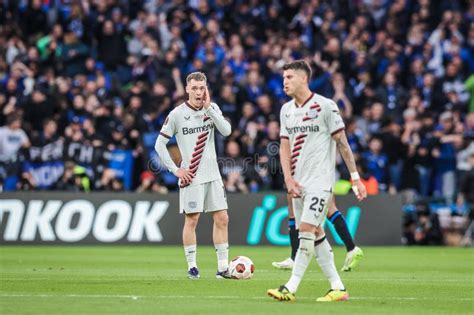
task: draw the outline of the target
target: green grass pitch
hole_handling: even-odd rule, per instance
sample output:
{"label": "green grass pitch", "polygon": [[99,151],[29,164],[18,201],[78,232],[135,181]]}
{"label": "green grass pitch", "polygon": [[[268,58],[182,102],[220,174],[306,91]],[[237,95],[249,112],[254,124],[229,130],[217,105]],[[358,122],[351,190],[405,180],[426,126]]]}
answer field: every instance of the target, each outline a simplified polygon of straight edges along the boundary
{"label": "green grass pitch", "polygon": [[[286,282],[291,272],[273,269],[270,262],[285,258],[289,248],[275,247],[231,247],[231,256],[244,255],[251,257],[257,267],[253,280],[218,280],[214,278],[216,263],[215,253],[212,247],[198,246],[198,261],[202,279],[193,281],[187,279],[185,260],[182,247],[176,246],[35,246],[1,246],[0,251],[0,314],[13,314],[247,314],[414,314],[474,314],[474,250],[465,248],[440,248],[366,247],[364,260],[356,271],[341,274],[352,300],[342,303],[316,304],[315,299],[326,292],[328,285],[314,260],[309,266],[294,303],[279,302],[266,296],[267,289],[276,287]],[[342,265],[346,251],[339,247],[334,249],[338,268]]]}

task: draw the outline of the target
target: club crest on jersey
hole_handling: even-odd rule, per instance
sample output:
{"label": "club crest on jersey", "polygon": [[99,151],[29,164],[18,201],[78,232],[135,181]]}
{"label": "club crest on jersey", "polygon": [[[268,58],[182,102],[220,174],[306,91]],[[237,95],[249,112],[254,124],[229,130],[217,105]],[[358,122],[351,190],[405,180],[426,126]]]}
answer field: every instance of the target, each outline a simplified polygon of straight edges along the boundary
{"label": "club crest on jersey", "polygon": [[318,117],[318,110],[317,112],[316,108],[312,108],[314,109],[310,109],[307,114],[307,118],[308,116],[309,118],[314,119]]}
{"label": "club crest on jersey", "polygon": [[321,108],[319,104],[315,102],[312,106],[311,104],[309,111],[305,114],[307,115],[303,118],[303,121],[305,121],[317,118],[318,116],[318,114],[321,110]]}

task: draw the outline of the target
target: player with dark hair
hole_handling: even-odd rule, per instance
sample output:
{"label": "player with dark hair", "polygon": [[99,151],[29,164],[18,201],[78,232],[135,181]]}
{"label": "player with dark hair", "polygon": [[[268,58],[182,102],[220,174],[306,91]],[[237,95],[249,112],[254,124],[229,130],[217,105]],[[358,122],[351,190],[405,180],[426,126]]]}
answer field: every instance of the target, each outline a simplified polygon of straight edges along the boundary
{"label": "player with dark hair", "polygon": [[295,294],[312,257],[315,257],[323,273],[329,281],[331,287],[325,296],[316,299],[322,302],[343,301],[348,299],[349,295],[339,276],[334,263],[334,256],[331,248],[325,236],[322,226],[333,198],[333,189],[335,178],[335,170],[336,148],[338,149],[350,172],[353,183],[353,189],[359,201],[363,200],[368,195],[357,171],[355,160],[345,134],[343,120],[335,102],[320,95],[311,92],[309,88],[309,81],[311,74],[310,66],[303,59],[287,64],[283,68],[283,83],[285,93],[293,99],[282,106],[280,115],[281,129],[280,156],[287,189],[292,198],[292,203],[295,216],[295,225],[299,232],[299,246],[296,254],[291,276],[288,282],[278,288],[268,290],[266,294],[280,301],[295,301]]}
{"label": "player with dark hair", "polygon": [[[343,215],[337,208],[334,197],[333,197],[329,206],[327,217],[329,221],[333,224],[338,234],[344,243],[347,251],[346,259],[342,268],[341,271],[352,271],[358,264],[363,256],[363,252],[360,248],[356,246],[347,226],[346,222]],[[298,234],[299,232],[295,225],[295,220],[292,197],[288,194],[287,198],[288,204],[288,226],[291,249],[291,256],[282,261],[271,263],[275,268],[282,269],[293,269],[295,257],[299,245]],[[288,70],[297,70],[305,73],[308,78],[311,78],[311,68],[305,61],[297,61],[292,63],[288,64],[283,67],[283,71]]]}

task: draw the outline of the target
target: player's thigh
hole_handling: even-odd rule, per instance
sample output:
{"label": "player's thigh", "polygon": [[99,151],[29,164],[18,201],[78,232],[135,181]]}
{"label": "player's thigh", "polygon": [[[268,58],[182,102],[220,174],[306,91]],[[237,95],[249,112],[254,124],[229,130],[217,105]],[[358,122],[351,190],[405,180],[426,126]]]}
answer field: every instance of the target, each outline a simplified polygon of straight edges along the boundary
{"label": "player's thigh", "polygon": [[292,198],[292,202],[291,202],[293,209],[293,213],[295,221],[295,226],[298,230],[301,223],[302,214],[303,210],[303,198]]}
{"label": "player's thigh", "polygon": [[179,195],[180,213],[184,213],[188,214],[193,213],[200,213],[204,211],[204,184],[198,184],[196,185],[192,185],[179,189]]}
{"label": "player's thigh", "polygon": [[204,201],[204,208],[205,212],[213,212],[221,210],[224,210],[228,209],[227,197],[226,194],[225,187],[221,179],[204,184],[207,185],[206,190]]}
{"label": "player's thigh", "polygon": [[312,225],[316,227],[321,226],[324,221],[326,217],[329,206],[331,202],[332,197],[332,193],[327,190],[322,189],[317,191],[310,193],[305,194],[303,201],[303,209],[301,221]]}

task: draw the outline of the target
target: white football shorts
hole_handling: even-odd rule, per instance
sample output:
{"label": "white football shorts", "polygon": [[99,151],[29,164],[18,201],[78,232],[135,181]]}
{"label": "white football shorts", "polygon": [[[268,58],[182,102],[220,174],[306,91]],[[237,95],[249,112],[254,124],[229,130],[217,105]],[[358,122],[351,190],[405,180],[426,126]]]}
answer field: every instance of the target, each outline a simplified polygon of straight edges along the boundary
{"label": "white football shorts", "polygon": [[225,189],[222,179],[218,179],[213,181],[201,184],[187,186],[179,189],[179,195],[180,213],[190,214],[191,213],[212,212],[220,210],[228,209],[228,207]]}
{"label": "white football shorts", "polygon": [[306,193],[305,192],[301,198],[292,198],[295,219],[295,223],[297,230],[302,222],[313,225],[317,227],[321,226],[326,218],[329,206],[331,201],[332,195],[332,190],[329,186],[328,188],[321,188],[311,192]]}

